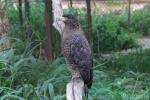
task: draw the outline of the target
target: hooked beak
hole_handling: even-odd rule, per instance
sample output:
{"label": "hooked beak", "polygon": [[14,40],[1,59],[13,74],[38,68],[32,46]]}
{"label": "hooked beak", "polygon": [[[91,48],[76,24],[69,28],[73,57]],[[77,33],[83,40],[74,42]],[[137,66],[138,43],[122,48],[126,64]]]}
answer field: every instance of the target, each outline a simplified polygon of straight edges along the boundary
{"label": "hooked beak", "polygon": [[65,22],[69,19],[66,17],[61,17],[61,19],[64,23]]}

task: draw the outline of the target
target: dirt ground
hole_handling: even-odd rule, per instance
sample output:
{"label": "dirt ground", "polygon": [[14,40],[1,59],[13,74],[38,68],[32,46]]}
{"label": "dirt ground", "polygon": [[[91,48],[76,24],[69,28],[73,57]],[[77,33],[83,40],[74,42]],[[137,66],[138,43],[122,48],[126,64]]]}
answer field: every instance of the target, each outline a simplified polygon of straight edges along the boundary
{"label": "dirt ground", "polygon": [[[105,12],[112,10],[120,10],[126,8],[127,8],[128,4],[129,3],[123,2],[113,2],[109,3],[111,2],[96,1],[94,2],[92,2],[91,5],[92,8],[97,8],[103,11],[107,11]],[[138,3],[132,3],[131,6],[132,10],[135,10],[144,8],[148,3],[149,2],[142,2]],[[86,5],[85,1],[73,1],[73,7],[79,8],[83,8],[84,7],[85,9]],[[65,9],[69,7],[70,3],[66,1],[63,1],[63,8]]]}

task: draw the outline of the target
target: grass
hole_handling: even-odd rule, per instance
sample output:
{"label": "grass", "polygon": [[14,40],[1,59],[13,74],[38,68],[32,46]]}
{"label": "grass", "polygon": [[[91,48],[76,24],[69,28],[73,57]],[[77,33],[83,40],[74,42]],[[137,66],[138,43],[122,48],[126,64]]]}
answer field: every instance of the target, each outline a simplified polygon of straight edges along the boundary
{"label": "grass", "polygon": [[111,68],[112,68],[119,71],[120,70],[125,70],[123,71],[128,70],[132,70],[136,72],[139,72],[148,73],[146,72],[150,70],[150,62],[148,62],[148,59],[150,59],[150,49],[148,49],[144,51],[140,50],[134,53],[128,53],[130,54],[123,56],[109,58],[111,59],[107,61],[109,62],[107,66],[111,66]]}
{"label": "grass", "polygon": [[[63,58],[60,58],[52,63],[53,64],[48,63],[46,60],[38,59],[33,56],[31,51],[25,52],[24,50],[24,54],[17,54],[17,50],[15,48],[11,48],[11,49],[0,53],[0,100],[38,100],[36,99],[44,100],[52,98],[51,100],[55,100],[53,99],[59,97],[59,95],[64,98],[63,94],[61,94],[65,92],[65,84],[66,84],[68,79],[69,79],[69,73],[70,73],[65,66]],[[59,87],[64,86],[60,90]],[[62,78],[61,75],[64,75]],[[32,49],[36,47],[31,48]],[[26,46],[29,47],[31,46]],[[59,91],[56,90],[58,90],[59,88]],[[54,93],[55,91],[55,95]]]}
{"label": "grass", "polygon": [[[45,60],[39,59],[34,57],[33,54],[36,47],[30,48],[32,47],[28,46],[22,55],[17,53],[18,49],[14,47],[10,49],[2,52],[0,52],[0,99],[3,100],[65,100],[65,87],[68,81],[71,74],[69,67],[66,65],[63,57],[60,57],[51,63],[49,63]],[[150,92],[150,74],[148,73],[149,67],[148,61],[150,60],[149,54],[150,50],[145,50],[147,51],[142,51],[137,53],[133,53],[126,56],[120,56],[117,58],[110,58],[112,59],[107,61],[105,60],[100,60],[94,59],[94,80],[93,84],[92,89],[89,90],[89,100],[149,100]],[[14,42],[14,46],[16,42],[19,42],[17,38]],[[22,46],[22,41],[18,43]],[[29,49],[29,48],[33,51],[25,51]],[[142,66],[145,71],[141,71]],[[144,59],[141,62],[140,59]],[[134,69],[139,69],[139,71]]]}

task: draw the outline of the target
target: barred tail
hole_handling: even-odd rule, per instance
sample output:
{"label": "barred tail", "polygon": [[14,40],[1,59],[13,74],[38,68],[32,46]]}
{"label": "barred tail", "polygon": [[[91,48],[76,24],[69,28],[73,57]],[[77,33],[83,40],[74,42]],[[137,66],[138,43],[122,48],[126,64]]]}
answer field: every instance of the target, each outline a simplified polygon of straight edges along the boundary
{"label": "barred tail", "polygon": [[87,87],[89,90],[91,88],[93,80],[93,70],[91,68],[87,68],[85,69],[81,69],[80,72],[81,78],[83,79],[84,83]]}

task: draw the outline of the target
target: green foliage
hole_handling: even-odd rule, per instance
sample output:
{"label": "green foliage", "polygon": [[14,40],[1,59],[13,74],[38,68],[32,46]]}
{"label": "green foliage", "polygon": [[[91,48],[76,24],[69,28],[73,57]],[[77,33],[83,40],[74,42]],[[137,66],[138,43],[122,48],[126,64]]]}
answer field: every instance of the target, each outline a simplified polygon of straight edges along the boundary
{"label": "green foliage", "polygon": [[[94,52],[97,53],[125,49],[135,47],[137,46],[135,42],[135,38],[137,37],[137,33],[145,34],[149,34],[149,28],[150,14],[148,13],[149,9],[149,5],[142,10],[133,11],[132,13],[131,24],[131,32],[128,32],[128,28],[127,24],[128,19],[126,13],[122,13],[112,12],[105,14],[97,13],[99,12],[93,13],[93,23],[93,43]],[[45,32],[44,8],[44,4],[40,3],[36,4],[32,4],[31,9],[30,16],[30,20],[31,26],[33,33],[33,40],[37,40],[35,44],[41,43],[43,45],[44,45],[45,35],[44,36]],[[21,38],[22,40],[26,40],[25,27],[25,21],[24,23],[21,32],[19,30],[18,14],[18,10],[11,6],[9,6],[8,13],[10,25],[10,30],[13,37]],[[65,13],[71,13],[77,15],[83,29],[86,34],[87,32],[87,26],[86,9],[84,8],[80,9],[70,8],[65,10]],[[57,31],[53,28],[53,43],[54,51],[59,52],[60,52],[60,36]]]}
{"label": "green foliage", "polygon": [[[93,45],[94,51],[95,53],[111,51],[115,50],[119,50],[123,49],[132,48],[137,46],[135,42],[135,40],[140,34],[144,35],[148,35],[150,31],[150,23],[150,13],[148,13],[150,8],[148,4],[148,6],[141,10],[136,10],[132,12],[131,21],[131,30],[129,33],[128,28],[128,18],[126,12],[121,13],[116,12],[112,12],[104,14],[96,12],[96,15],[94,12],[92,17],[93,25],[93,38],[94,36],[93,43],[94,43]],[[71,12],[72,12],[79,16],[79,19],[82,27],[85,32],[86,32],[87,25],[86,18],[86,13],[84,9],[81,10],[77,9],[71,9],[70,13]]]}
{"label": "green foliage", "polygon": [[138,32],[144,35],[150,35],[150,23],[149,25],[150,21],[150,12],[149,14],[150,8],[150,4],[148,5],[144,8],[145,9],[134,11],[132,15],[132,16],[131,20],[132,18],[131,22],[132,20],[131,24],[133,29]]}
{"label": "green foliage", "polygon": [[[96,13],[92,13],[93,27],[93,43],[94,52],[97,53],[125,49],[129,48],[136,47],[135,39],[139,34],[148,35],[150,30],[149,28],[150,18],[150,14],[148,13],[150,8],[149,6],[148,6],[141,10],[137,10],[132,12],[131,21],[131,30],[129,33],[127,23],[128,20],[126,12],[122,13],[112,12],[104,14],[98,13],[98,11],[93,11]],[[36,3],[38,4],[32,4],[30,14],[30,20],[31,26],[33,33],[33,40],[37,41],[33,44],[35,45],[41,43],[43,47],[45,43],[43,42],[45,39],[45,29],[44,10],[44,4],[40,3]],[[9,6],[8,13],[10,26],[11,36],[18,38],[22,40],[26,41],[25,23],[24,21],[22,29],[20,32],[18,25],[19,25],[18,14],[18,10],[14,7],[10,5]],[[65,10],[65,13],[71,13],[77,15],[83,29],[86,34],[87,32],[87,25],[86,10],[85,8],[79,9],[74,8],[70,8]],[[59,52],[60,52],[60,36],[57,31],[53,28],[53,43],[54,51]]]}
{"label": "green foliage", "polygon": [[[10,100],[38,100],[36,99],[45,100],[65,100],[62,98],[65,98],[65,95],[61,94],[65,92],[65,85],[67,82],[69,78],[69,76],[68,78],[70,72],[69,71],[68,72],[65,64],[63,64],[64,62],[63,58],[60,58],[55,61],[51,64],[50,65],[47,61],[40,59],[38,59],[33,56],[33,52],[35,52],[35,48],[37,48],[37,46],[36,46],[32,48],[29,46],[27,46],[27,47],[23,54],[18,54],[16,49],[14,48],[11,49],[6,51],[0,52],[0,99],[3,100],[9,99]],[[27,51],[25,51],[29,49],[29,48],[32,50]],[[20,42],[20,45],[22,45],[22,42]],[[19,41],[15,41],[14,43],[17,42]],[[61,88],[61,89],[59,88],[60,86]]]}
{"label": "green foliage", "polygon": [[[45,42],[44,42],[46,38],[45,35],[45,11],[44,7],[45,7],[43,3],[38,3],[36,4],[30,4],[33,6],[30,6],[30,24],[32,31],[33,35],[32,37],[32,41],[34,41],[32,45],[33,46],[38,45],[36,44],[41,44],[43,48],[45,44]],[[18,38],[22,40],[23,42],[28,43],[25,41],[29,41],[27,40],[26,27],[26,22],[24,16],[23,19],[23,25],[20,30],[19,25],[19,21],[18,8],[17,10],[14,6],[13,7],[11,3],[8,7],[8,14],[10,27],[10,31],[11,37]],[[54,28],[53,26],[52,31],[53,35],[52,42],[54,49],[55,53],[60,52],[60,36],[58,32],[54,29]],[[24,14],[24,10],[23,8],[23,12]]]}
{"label": "green foliage", "polygon": [[144,51],[138,50],[136,51],[138,52],[127,54],[129,55],[124,56],[120,56],[116,58],[114,57],[113,59],[112,57],[108,64],[108,66],[110,66],[115,69],[118,70],[131,70],[139,72],[146,72],[150,70],[150,61],[149,63],[150,55],[150,51],[149,49]]}
{"label": "green foliage", "polygon": [[[97,14],[93,14],[92,18],[93,26],[93,48],[95,53],[105,52],[109,51],[120,50],[129,48],[136,47],[135,39],[137,36],[134,31],[130,32],[128,32],[127,25],[123,25],[127,23],[127,16],[124,16],[124,14],[118,15],[115,14],[117,13],[112,12],[105,14],[99,14],[97,11]],[[66,9],[66,13],[72,13],[78,16],[78,18],[85,33],[87,32],[87,24],[86,11],[83,7],[83,9],[79,9],[71,8],[67,10]],[[127,27],[124,27],[125,26]]]}
{"label": "green foliage", "polygon": [[[22,40],[16,39],[13,42],[13,46],[11,49],[0,52],[0,99],[3,100],[60,100],[66,100],[65,93],[65,88],[71,74],[69,70],[67,65],[66,65],[63,57],[58,58],[54,61],[51,64],[44,60],[36,58],[33,56],[35,49],[39,47],[37,46],[31,48],[26,42],[26,49],[23,54],[17,54],[18,51],[15,45],[22,44],[20,41],[18,44],[14,43]],[[123,57],[116,58],[112,58],[111,62],[109,61],[101,61],[94,59],[94,80],[93,84],[92,89],[89,90],[89,100],[132,100],[149,100],[150,84],[150,76],[148,73],[144,73],[138,72],[143,70],[144,66],[144,72],[148,72],[146,71],[149,70],[149,65],[148,61],[150,60],[149,56],[149,49],[141,53],[135,54],[134,53]],[[140,71],[136,72],[133,72],[134,68],[136,68]]]}

